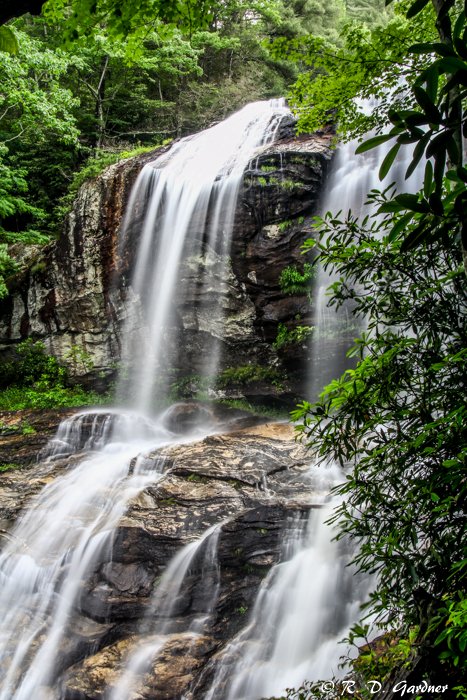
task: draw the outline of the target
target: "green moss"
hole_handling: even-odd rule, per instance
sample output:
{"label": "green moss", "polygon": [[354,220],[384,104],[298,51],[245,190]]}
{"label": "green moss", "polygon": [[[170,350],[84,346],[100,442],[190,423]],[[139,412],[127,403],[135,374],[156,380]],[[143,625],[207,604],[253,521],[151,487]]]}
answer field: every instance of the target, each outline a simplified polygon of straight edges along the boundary
{"label": "green moss", "polygon": [[75,174],[70,186],[69,191],[75,193],[85,181],[97,177],[109,166],[121,161],[147,153],[170,143],[172,139],[168,139],[161,144],[156,144],[145,146],[140,146],[130,150],[118,151],[108,151],[102,150],[88,160],[84,166]]}
{"label": "green moss", "polygon": [[193,473],[186,477],[187,481],[191,482],[192,483],[207,483],[211,480],[209,478],[203,475]]}
{"label": "green moss", "polygon": [[228,482],[227,483],[235,489],[238,490],[242,489],[245,485],[243,482],[235,479],[230,479],[226,481]]}
{"label": "green moss", "polygon": [[312,333],[315,328],[311,326],[299,325],[289,330],[285,324],[279,322],[276,338],[273,345],[276,349],[291,345],[303,343]]}
{"label": "green moss", "polygon": [[305,263],[301,272],[297,266],[288,266],[282,270],[279,279],[279,284],[282,292],[287,295],[302,294],[309,294],[310,290],[310,283],[315,274],[315,268],[309,263]]}
{"label": "green moss", "polygon": [[15,470],[20,469],[22,465],[15,463],[0,463],[0,472],[6,472]]}
{"label": "green moss", "polygon": [[284,380],[284,378],[279,371],[273,368],[260,366],[260,365],[249,364],[242,366],[227,368],[217,377],[217,387],[223,388],[229,385],[234,384],[246,385],[262,381],[270,383],[280,388]]}
{"label": "green moss", "polygon": [[278,180],[277,183],[280,187],[286,190],[291,191],[296,189],[300,187],[301,186],[298,182],[285,178],[284,179]]}
{"label": "green moss", "polygon": [[177,502],[175,498],[171,497],[169,498],[164,499],[160,499],[156,502],[160,505],[165,506],[170,506],[177,505]]}

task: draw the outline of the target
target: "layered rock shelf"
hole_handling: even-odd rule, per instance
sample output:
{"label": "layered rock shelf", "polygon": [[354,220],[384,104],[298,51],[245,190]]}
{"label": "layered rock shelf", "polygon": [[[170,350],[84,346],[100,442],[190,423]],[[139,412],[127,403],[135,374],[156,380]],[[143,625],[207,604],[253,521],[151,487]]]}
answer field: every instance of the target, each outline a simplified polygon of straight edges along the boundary
{"label": "layered rock shelf", "polygon": [[[184,581],[173,617],[172,631],[165,640],[152,670],[143,680],[144,688],[134,696],[143,699],[171,700],[202,697],[210,682],[215,658],[245,623],[261,583],[269,569],[284,556],[283,545],[288,532],[304,526],[309,512],[321,499],[316,470],[310,472],[310,462],[306,449],[294,439],[294,429],[287,423],[272,423],[236,429],[234,420],[233,432],[209,435],[203,439],[169,446],[149,453],[146,458],[155,468],[163,462],[164,477],[134,497],[118,525],[106,550],[83,585],[78,611],[74,613],[57,665],[60,682],[49,689],[51,700],[104,700],[106,691],[119,677],[128,654],[144,638],[151,639],[151,625],[145,630],[140,623],[150,606],[162,574],[173,557],[184,545],[201,537],[209,527],[218,524],[220,528],[216,556],[219,580],[209,626],[194,637],[189,624],[211,603],[205,598],[213,593],[207,583],[202,557],[194,560]],[[37,463],[32,470],[17,470],[3,474],[0,489],[0,515],[3,537],[9,538],[9,526],[28,508],[42,486],[52,483],[86,455],[82,452],[68,457],[51,459]],[[161,612],[155,611],[153,624]]]}
{"label": "layered rock shelf", "polygon": [[[273,369],[271,376],[245,384],[228,381],[218,396],[257,398],[260,402],[281,399],[290,404],[301,395],[308,352],[305,342],[279,348],[274,345],[280,323],[292,329],[299,324],[312,325],[313,305],[306,293],[288,295],[280,288],[280,272],[289,265],[303,270],[302,244],[310,234],[310,220],[316,209],[332,150],[329,134],[293,138],[290,124],[286,124],[281,132],[282,138],[253,159],[245,174],[238,200],[228,274],[215,251],[205,249],[203,265],[208,267],[212,280],[212,290],[203,293],[210,297],[201,299],[194,275],[198,262],[185,258],[181,271],[184,295],[174,299],[174,309],[184,351],[172,368],[175,383],[200,371],[200,347],[205,353],[211,343],[222,341],[221,370],[251,364]],[[24,262],[22,271],[10,282],[11,292],[0,313],[0,354],[9,355],[17,343],[28,337],[44,341],[48,351],[67,363],[71,375],[82,383],[104,388],[115,375],[121,355],[121,328],[127,316],[138,319],[138,303],[131,291],[131,273],[134,253],[140,229],[136,215],[123,247],[119,246],[118,233],[132,186],[141,168],[162,153],[160,149],[151,153],[121,161],[81,187],[58,241]],[[190,397],[190,385],[184,383],[184,394]],[[79,353],[87,362],[79,362]]]}

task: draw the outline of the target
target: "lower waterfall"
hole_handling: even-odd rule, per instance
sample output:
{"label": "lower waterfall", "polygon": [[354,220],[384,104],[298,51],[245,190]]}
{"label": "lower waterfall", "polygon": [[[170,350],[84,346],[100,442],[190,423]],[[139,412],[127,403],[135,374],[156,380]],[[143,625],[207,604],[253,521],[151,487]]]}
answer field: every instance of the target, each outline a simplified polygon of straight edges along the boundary
{"label": "lower waterfall", "polygon": [[323,502],[312,509],[305,525],[299,524],[284,538],[283,549],[284,561],[272,569],[262,584],[248,624],[228,646],[217,663],[217,670],[206,700],[214,700],[220,697],[230,700],[252,700],[281,694],[287,688],[298,688],[307,680],[322,680],[341,675],[339,664],[344,651],[339,644],[358,617],[359,611],[369,592],[369,581],[356,576],[349,564],[351,554],[344,545],[333,541],[333,529],[325,524],[336,506],[335,501],[324,494],[343,477],[336,467],[327,469],[323,482]]}
{"label": "lower waterfall", "polygon": [[[156,572],[144,593],[145,608],[127,629],[113,628],[111,633],[131,640],[103,687],[90,696],[67,688],[62,681],[66,668],[98,651],[81,628],[83,614],[97,628],[111,619],[107,609],[100,610],[101,599],[112,601],[108,584],[94,583],[101,563],[111,568],[115,531],[133,501],[144,511],[146,493],[170,481],[173,464],[166,461],[163,452],[197,440],[215,439],[219,424],[203,421],[185,436],[171,430],[163,413],[154,416],[154,406],[167,395],[164,345],[173,327],[171,297],[182,292],[184,282],[177,277],[182,256],[199,259],[206,240],[214,252],[225,257],[229,254],[236,197],[245,168],[260,148],[274,140],[282,118],[290,113],[282,101],[253,104],[205,132],[183,140],[142,171],[131,198],[121,246],[128,245],[136,217],[141,233],[131,287],[138,313],[127,321],[124,356],[128,372],[120,376],[119,399],[127,408],[84,412],[64,421],[40,459],[59,473],[51,482],[46,472],[43,487],[32,499],[11,533],[0,559],[0,700],[136,700],[162,697],[157,689],[142,689],[148,677],[157,673],[157,659],[172,638],[190,650],[210,627],[217,604],[227,605],[225,593],[221,602],[220,559],[229,564],[232,555],[221,551],[223,538],[238,536],[229,531],[230,513],[215,514],[215,524],[206,526],[200,515],[202,534],[187,529],[185,545],[174,554],[161,575]],[[268,536],[270,523],[263,513],[270,497],[268,479],[283,478],[286,489],[295,490],[290,502],[302,515],[291,524],[287,491],[276,505],[288,526],[276,536],[283,538],[280,559],[265,577],[251,611],[241,604],[236,608],[239,618],[246,613],[229,644],[206,642],[210,660],[197,679],[172,696],[183,700],[256,700],[292,686],[338,673],[339,641],[357,617],[359,606],[368,592],[368,583],[353,577],[345,546],[331,541],[333,532],[324,524],[334,504],[326,495],[340,475],[332,467],[317,478],[296,458],[302,470],[299,481],[285,469],[268,472],[268,455],[261,476],[254,474],[245,485],[258,493],[252,520],[257,538]],[[242,558],[246,578],[271,567],[270,548],[253,545],[246,554],[244,545],[234,547],[234,556]],[[225,479],[225,503],[234,503],[244,485],[240,478]],[[198,265],[200,284],[210,286],[209,269]],[[210,347],[205,366],[216,364],[217,349]],[[211,474],[191,481],[201,489]],[[184,608],[187,595],[194,602],[188,612]],[[163,506],[172,506],[169,490]],[[148,205],[141,218],[141,203]],[[246,457],[241,465],[252,468]]]}

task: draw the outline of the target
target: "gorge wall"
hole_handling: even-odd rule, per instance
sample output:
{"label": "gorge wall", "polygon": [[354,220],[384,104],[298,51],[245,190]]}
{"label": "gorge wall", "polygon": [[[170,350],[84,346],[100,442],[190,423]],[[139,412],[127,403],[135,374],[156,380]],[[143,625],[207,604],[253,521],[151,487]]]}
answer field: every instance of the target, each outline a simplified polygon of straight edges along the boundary
{"label": "gorge wall", "polygon": [[[219,384],[218,395],[263,400],[294,401],[300,394],[309,353],[306,342],[276,344],[280,323],[290,330],[299,325],[312,326],[313,307],[304,289],[288,295],[278,282],[282,270],[291,265],[303,271],[302,243],[309,236],[311,216],[315,213],[327,167],[332,155],[330,133],[294,138],[293,124],[282,126],[279,140],[253,160],[245,174],[238,202],[229,269],[226,279],[216,253],[206,248],[203,263],[210,270],[212,307],[205,298],[201,307],[194,266],[188,257],[183,261],[182,278],[191,290],[188,297],[174,299],[176,321],[182,330],[184,351],[173,369],[173,383],[178,397],[189,397],[198,393],[197,376],[201,341],[222,337],[222,371],[230,368]],[[120,328],[128,315],[138,320],[138,301],[131,293],[130,276],[138,231],[137,216],[123,249],[119,251],[118,232],[133,183],[142,167],[162,152],[159,150],[117,163],[83,185],[67,218],[60,239],[29,261],[10,283],[11,294],[3,303],[0,315],[0,349],[3,354],[11,352],[16,344],[28,336],[44,341],[48,351],[67,363],[71,375],[82,382],[104,387],[115,374],[120,356]],[[262,372],[242,376],[242,368],[248,365],[262,367]],[[225,326],[221,337],[218,327],[219,307],[224,315]]]}

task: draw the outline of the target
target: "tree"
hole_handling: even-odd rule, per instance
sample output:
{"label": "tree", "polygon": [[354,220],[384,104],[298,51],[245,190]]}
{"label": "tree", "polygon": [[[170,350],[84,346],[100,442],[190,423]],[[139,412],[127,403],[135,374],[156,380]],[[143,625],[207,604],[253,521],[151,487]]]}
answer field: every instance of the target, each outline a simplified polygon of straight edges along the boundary
{"label": "tree", "polygon": [[[341,533],[357,540],[360,546],[356,561],[361,570],[379,575],[369,606],[386,630],[392,625],[401,637],[415,633],[416,655],[420,661],[418,672],[458,687],[458,697],[465,697],[464,679],[467,612],[465,603],[467,506],[467,411],[465,405],[465,380],[467,373],[466,283],[459,238],[465,232],[467,172],[463,165],[459,137],[465,129],[466,65],[466,13],[460,3],[419,1],[401,4],[418,34],[397,61],[396,73],[405,72],[407,87],[404,103],[390,95],[382,107],[392,128],[389,134],[377,134],[358,148],[362,152],[392,138],[396,141],[381,166],[381,176],[386,174],[401,148],[412,145],[414,152],[408,173],[421,163],[425,169],[424,187],[418,194],[397,194],[392,186],[382,193],[372,192],[370,196],[377,208],[376,218],[357,219],[326,215],[316,239],[306,245],[318,248],[320,262],[339,276],[332,288],[331,304],[338,306],[351,298],[357,314],[367,319],[367,329],[349,353],[357,359],[357,366],[324,388],[317,404],[302,403],[293,416],[302,422],[300,431],[322,460],[336,460],[348,469],[346,481],[336,489],[345,499],[334,516]],[[368,89],[377,95],[386,69],[375,71],[376,83]],[[350,108],[350,130],[362,128]],[[419,40],[421,27],[426,39]]]}
{"label": "tree", "polygon": [[70,91],[60,86],[60,79],[68,71],[69,61],[64,53],[48,50],[20,30],[16,30],[22,50],[16,56],[0,51],[0,78],[3,88],[0,97],[0,229],[1,260],[0,265],[0,297],[7,293],[3,277],[13,271],[14,263],[8,254],[8,245],[14,243],[45,243],[44,226],[47,214],[39,201],[27,195],[32,186],[28,182],[29,166],[20,155],[32,145],[36,149],[45,148],[49,149],[52,141],[72,147],[76,144],[77,132],[72,111],[76,103]]}

